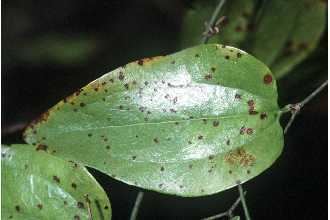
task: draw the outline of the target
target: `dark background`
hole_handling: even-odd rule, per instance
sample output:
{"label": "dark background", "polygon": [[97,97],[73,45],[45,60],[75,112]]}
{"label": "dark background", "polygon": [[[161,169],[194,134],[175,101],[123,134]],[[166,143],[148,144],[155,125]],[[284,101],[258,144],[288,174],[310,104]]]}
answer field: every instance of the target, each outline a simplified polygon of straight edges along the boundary
{"label": "dark background", "polygon": [[[7,0],[2,2],[2,118],[2,144],[22,143],[21,133],[25,125],[63,98],[94,79],[119,66],[140,58],[167,54],[177,51],[183,13],[190,5],[189,1],[142,0],[138,1],[94,1],[90,0],[80,1],[73,0],[39,1]],[[328,138],[327,125],[328,114],[327,103],[327,92],[323,91],[303,109],[286,136],[284,152],[274,165],[259,176],[243,185],[247,192],[247,202],[253,219],[325,219],[327,215],[327,147]],[[238,196],[237,188],[233,188],[215,195],[196,198],[183,198],[159,194],[152,192],[146,192],[139,215],[139,219],[198,219],[227,210]],[[281,106],[299,101],[308,94],[327,77],[327,30],[318,47],[311,57],[297,67],[292,74],[278,82]],[[95,170],[91,171],[109,195],[113,211],[113,219],[128,219],[137,193],[138,189],[114,180]],[[301,76],[301,72],[310,70],[312,74]],[[240,207],[235,213],[243,215]]]}

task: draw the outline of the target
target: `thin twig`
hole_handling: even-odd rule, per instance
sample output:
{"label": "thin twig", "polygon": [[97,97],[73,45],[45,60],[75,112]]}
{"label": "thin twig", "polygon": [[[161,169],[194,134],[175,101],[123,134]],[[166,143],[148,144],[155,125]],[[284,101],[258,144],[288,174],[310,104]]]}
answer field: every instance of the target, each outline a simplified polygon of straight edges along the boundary
{"label": "thin twig", "polygon": [[[241,200],[241,197],[238,197],[231,207],[225,212],[220,213],[206,218],[200,219],[203,220],[212,220],[220,218],[225,216],[232,217],[232,214],[235,209],[236,209],[239,204]],[[246,191],[245,190],[244,195],[246,195]]]}
{"label": "thin twig", "polygon": [[130,220],[136,220],[137,214],[138,216],[139,207],[142,201],[144,194],[142,191],[140,191],[137,196],[132,212],[130,218]]}
{"label": "thin twig", "polygon": [[245,196],[244,195],[242,186],[240,182],[238,182],[238,188],[241,200],[241,201],[243,208],[245,216],[245,219],[247,220],[251,220],[247,206],[245,199]]}
{"label": "thin twig", "polygon": [[[219,0],[219,2],[213,13],[211,18],[210,21],[209,21],[207,26],[206,31],[207,32],[213,28],[217,20],[217,18],[220,12],[222,7],[224,4],[226,0]],[[201,43],[203,44],[207,43],[210,37],[210,35],[206,34],[204,34]]]}
{"label": "thin twig", "polygon": [[[294,104],[290,104],[285,107],[286,111],[290,111],[291,112],[291,116],[289,121],[286,126],[284,130],[284,134],[286,134],[288,130],[291,126],[295,118],[300,112],[304,105],[311,101],[312,99],[326,87],[328,83],[328,80],[327,80],[324,82],[316,89],[309,95],[303,100],[301,102]],[[284,111],[285,113],[285,110]]]}

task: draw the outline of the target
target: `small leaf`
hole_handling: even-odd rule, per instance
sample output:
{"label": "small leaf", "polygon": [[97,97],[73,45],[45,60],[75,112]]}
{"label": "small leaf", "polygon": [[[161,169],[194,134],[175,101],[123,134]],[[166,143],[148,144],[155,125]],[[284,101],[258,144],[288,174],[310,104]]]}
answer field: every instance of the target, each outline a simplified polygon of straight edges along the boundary
{"label": "small leaf", "polygon": [[295,25],[288,38],[284,47],[281,52],[281,56],[276,59],[271,68],[274,72],[275,78],[281,78],[287,73],[292,70],[293,67],[299,63],[309,55],[314,49],[317,45],[322,34],[324,32],[326,20],[326,6],[325,2],[317,0],[305,0],[301,2],[304,6],[298,15],[296,20]]}
{"label": "small leaf", "polygon": [[142,59],[119,68],[94,81],[56,105],[35,122],[31,124],[25,133],[25,140],[38,146],[47,146],[49,151],[56,151],[55,155],[77,161],[100,170],[117,179],[132,185],[161,192],[183,196],[198,196],[216,193],[236,185],[237,181],[244,182],[254,177],[270,166],[281,153],[283,142],[282,129],[278,121],[279,117],[276,83],[269,69],[257,59],[238,49],[222,45],[208,44],[190,48],[168,56]]}
{"label": "small leaf", "polygon": [[255,32],[251,34],[253,36],[249,36],[250,42],[246,42],[248,43],[249,52],[262,61],[267,65],[272,64],[276,58],[280,53],[285,44],[290,32],[294,27],[297,15],[299,12],[302,4],[300,0],[267,0],[269,1],[264,1],[263,6],[259,14],[257,23],[255,28]]}
{"label": "small leaf", "polygon": [[85,168],[73,162],[68,162],[50,155],[42,151],[40,145],[38,151],[33,150],[30,146],[24,145],[13,145],[9,147],[2,147],[1,152],[1,158],[2,170],[1,174],[2,182],[2,199],[1,203],[2,213],[1,215],[3,219],[72,219],[76,220],[81,219],[90,219],[90,212],[94,220],[104,219],[111,219],[111,208],[108,198],[103,190]]}

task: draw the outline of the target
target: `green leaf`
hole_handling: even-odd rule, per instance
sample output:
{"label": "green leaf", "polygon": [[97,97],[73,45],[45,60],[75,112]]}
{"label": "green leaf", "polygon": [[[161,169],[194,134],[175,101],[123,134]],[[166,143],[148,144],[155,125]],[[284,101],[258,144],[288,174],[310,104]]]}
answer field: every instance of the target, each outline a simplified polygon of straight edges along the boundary
{"label": "green leaf", "polygon": [[[73,162],[68,162],[50,155],[41,151],[36,151],[28,145],[13,145],[10,147],[2,147],[1,152],[1,163],[2,167],[1,178],[2,197],[1,202],[2,213],[1,215],[3,219],[72,219],[76,220],[81,219],[90,219],[90,212],[93,220],[100,219],[111,219],[111,210],[108,198],[103,190],[85,168]],[[39,149],[44,148],[39,145]]]}
{"label": "green leaf", "polygon": [[231,220],[240,220],[240,216],[235,216],[230,219]]}
{"label": "green leaf", "polygon": [[[211,38],[209,42],[219,42],[233,46],[238,46],[244,39],[247,34],[248,30],[248,24],[253,11],[254,5],[254,0],[230,0],[232,1],[227,1],[220,13],[219,18],[222,16],[226,16],[226,22],[220,25],[220,31],[218,34]],[[201,43],[202,34],[205,30],[204,22],[208,22],[215,8],[219,1],[195,1],[192,9],[188,9],[185,14],[183,19],[181,33],[181,47],[184,48],[188,46],[193,46]],[[238,7],[241,10],[237,10]]]}
{"label": "green leaf", "polygon": [[128,64],[113,71],[92,82],[52,108],[38,120],[30,125],[25,134],[25,140],[35,146],[46,145],[48,150],[58,156],[82,162],[126,183],[155,191],[183,196],[198,196],[212,194],[235,186],[238,181],[244,182],[254,177],[270,166],[281,153],[283,142],[282,129],[278,121],[279,117],[276,83],[269,69],[255,58],[236,48],[213,44],[208,44],[190,48],[168,56],[144,59]]}
{"label": "green leaf", "polygon": [[324,32],[326,19],[326,6],[325,2],[317,0],[305,0],[301,2],[304,6],[300,12],[296,20],[295,25],[286,42],[286,46],[282,49],[280,58],[279,56],[272,65],[271,68],[274,72],[275,78],[280,78],[290,71],[295,66],[303,60],[314,50],[317,45],[322,34]]}
{"label": "green leaf", "polygon": [[291,30],[292,30],[295,24],[296,18],[300,10],[302,4],[300,0],[267,0],[269,1],[264,1],[264,5],[259,13],[258,20],[255,28],[255,32],[251,34],[253,36],[249,36],[250,41],[247,46],[249,48],[249,52],[268,65],[272,64],[283,48]]}

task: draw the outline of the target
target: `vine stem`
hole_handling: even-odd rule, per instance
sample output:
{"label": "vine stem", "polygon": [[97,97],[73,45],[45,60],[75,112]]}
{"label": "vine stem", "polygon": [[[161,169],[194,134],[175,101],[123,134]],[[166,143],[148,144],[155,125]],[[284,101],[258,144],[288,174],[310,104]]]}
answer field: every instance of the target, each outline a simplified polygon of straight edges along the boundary
{"label": "vine stem", "polygon": [[245,198],[243,191],[243,188],[240,182],[238,182],[238,189],[240,197],[244,212],[245,216],[245,219],[247,220],[251,220],[249,212],[247,206]]}
{"label": "vine stem", "polygon": [[[207,25],[206,31],[204,32],[208,32],[208,30],[212,29],[214,26],[221,10],[221,9],[223,6],[226,0],[219,0],[219,2],[213,13],[211,18]],[[207,43],[210,37],[210,35],[206,34],[205,34],[202,39],[201,43],[203,44]]]}
{"label": "vine stem", "polygon": [[284,130],[284,134],[286,134],[288,130],[291,126],[296,117],[300,112],[304,105],[311,101],[314,97],[322,91],[328,84],[328,80],[327,80],[324,82],[316,89],[309,95],[304,99],[300,102],[295,104],[290,104],[286,106],[282,109],[281,110],[282,113],[291,112],[291,116]]}
{"label": "vine stem", "polygon": [[130,220],[136,220],[138,214],[139,208],[143,199],[144,193],[145,192],[140,191],[137,196],[132,212],[130,218]]}
{"label": "vine stem", "polygon": [[[220,218],[227,216],[230,218],[232,218],[233,214],[232,216],[233,211],[234,211],[241,201],[241,196],[239,196],[230,208],[225,212],[220,213],[206,218],[200,219],[203,220],[212,220]],[[246,191],[245,190],[244,195],[246,195]]]}

